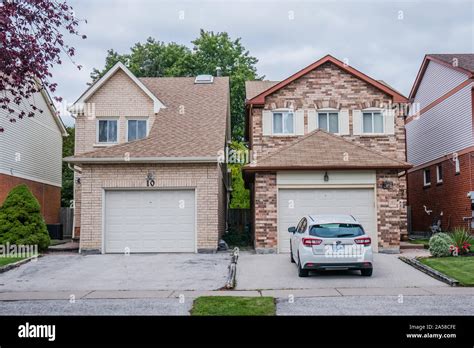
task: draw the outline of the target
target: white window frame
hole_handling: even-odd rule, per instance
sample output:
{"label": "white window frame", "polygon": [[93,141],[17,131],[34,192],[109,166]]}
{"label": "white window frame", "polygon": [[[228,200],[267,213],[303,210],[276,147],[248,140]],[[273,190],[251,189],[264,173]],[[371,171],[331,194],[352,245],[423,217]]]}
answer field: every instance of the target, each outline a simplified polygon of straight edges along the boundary
{"label": "white window frame", "polygon": [[[361,110],[361,134],[364,135],[371,136],[375,136],[386,135],[385,132],[386,131],[385,126],[385,119],[384,114],[382,109],[378,108],[369,108]],[[364,113],[371,113],[372,115],[372,130],[373,132],[365,132],[364,129]],[[382,117],[382,132],[374,132],[375,128],[374,125],[374,113],[380,113]]]}
{"label": "white window frame", "polygon": [[[339,125],[340,119],[340,111],[339,109],[329,108],[326,108],[322,109],[318,109],[316,113],[317,120],[317,124],[319,129],[322,129],[319,120],[319,114],[326,114],[328,115],[327,120],[327,132],[333,134],[339,135],[340,133],[340,123]],[[331,133],[329,130],[329,114],[331,113],[335,113],[337,114],[338,124],[337,129],[338,127],[338,131],[334,133]]]}
{"label": "white window frame", "polygon": [[[443,174],[444,176],[442,165],[440,164],[436,166],[436,173],[437,183],[439,184],[443,183]],[[441,176],[440,174],[441,172]]]}
{"label": "white window frame", "polygon": [[[120,121],[118,117],[114,118],[97,118],[96,125],[96,144],[100,146],[114,145],[119,143],[120,135]],[[116,128],[117,130],[117,135],[116,137],[117,141],[113,142],[100,142],[99,139],[99,122],[101,121],[115,121],[117,124]]]}
{"label": "white window frame", "polygon": [[[291,136],[296,134],[296,120],[295,113],[293,109],[274,109],[276,110],[272,110],[272,123],[271,125],[272,135],[279,136]],[[282,130],[284,130],[284,118],[285,114],[292,114],[293,118],[293,132],[291,133],[284,133],[286,132],[279,133],[275,133],[274,128],[274,120],[275,114],[282,114]]]}
{"label": "white window frame", "polygon": [[[424,187],[428,187],[431,186],[431,172],[430,168],[425,168],[427,169],[423,169],[423,181]],[[428,183],[426,180],[426,172],[429,172],[430,173],[429,177],[430,181]]]}
{"label": "white window frame", "polygon": [[[148,117],[141,117],[143,118],[137,117],[129,117],[131,118],[126,118],[126,127],[125,125],[126,131],[126,141],[129,142],[129,134],[128,130],[129,125],[129,121],[145,121],[146,123],[146,133],[145,138],[148,137],[149,133],[149,122]],[[134,139],[137,140],[142,140],[140,139]],[[143,137],[142,139],[144,139]]]}
{"label": "white window frame", "polygon": [[459,157],[456,157],[455,162],[455,172],[456,176],[458,174],[460,174],[460,164]]}

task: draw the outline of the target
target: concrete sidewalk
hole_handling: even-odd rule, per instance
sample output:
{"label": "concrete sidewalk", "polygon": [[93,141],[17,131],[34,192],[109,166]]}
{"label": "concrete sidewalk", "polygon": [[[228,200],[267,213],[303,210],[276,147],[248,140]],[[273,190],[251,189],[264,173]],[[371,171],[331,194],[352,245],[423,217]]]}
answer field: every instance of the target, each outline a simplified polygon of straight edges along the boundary
{"label": "concrete sidewalk", "polygon": [[61,300],[65,301],[87,299],[105,300],[112,299],[162,299],[185,298],[194,298],[202,296],[247,296],[252,297],[265,296],[269,296],[282,299],[292,297],[297,298],[333,297],[370,296],[435,296],[474,296],[474,288],[454,287],[415,287],[411,288],[335,288],[303,289],[281,290],[239,290],[217,291],[197,290],[193,291],[185,290],[133,290],[129,291],[121,290],[68,291],[18,291],[0,292],[0,301],[27,301],[50,300]]}

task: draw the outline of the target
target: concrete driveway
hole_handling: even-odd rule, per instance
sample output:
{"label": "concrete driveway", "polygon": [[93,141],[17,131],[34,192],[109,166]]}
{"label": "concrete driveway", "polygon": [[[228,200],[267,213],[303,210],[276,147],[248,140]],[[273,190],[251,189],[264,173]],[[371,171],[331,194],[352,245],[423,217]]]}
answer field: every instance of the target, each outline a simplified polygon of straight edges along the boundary
{"label": "concrete driveway", "polygon": [[276,290],[287,289],[313,289],[366,288],[376,289],[381,288],[390,289],[426,287],[441,287],[448,286],[400,261],[398,255],[384,254],[374,254],[374,271],[372,277],[362,277],[358,271],[336,271],[312,273],[306,278],[298,278],[296,265],[290,262],[290,254],[280,254],[258,255],[250,253],[240,253],[237,269],[237,290],[260,289],[272,289]]}
{"label": "concrete driveway", "polygon": [[4,273],[0,274],[0,292],[60,291],[65,290],[85,291],[102,290],[217,290],[225,285],[230,257],[228,253],[218,253],[216,254],[171,254],[93,255],[83,256],[75,254],[62,255],[52,254],[47,255]]}

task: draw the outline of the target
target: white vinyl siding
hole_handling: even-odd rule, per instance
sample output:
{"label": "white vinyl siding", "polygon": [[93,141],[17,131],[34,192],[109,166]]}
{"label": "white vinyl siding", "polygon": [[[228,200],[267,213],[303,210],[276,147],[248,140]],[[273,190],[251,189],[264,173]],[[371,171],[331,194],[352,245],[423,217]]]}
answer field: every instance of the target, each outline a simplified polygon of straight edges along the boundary
{"label": "white vinyl siding", "polygon": [[[62,134],[50,110],[41,94],[35,94],[32,104],[44,112],[36,111],[34,117],[26,117],[13,123],[9,122],[8,112],[0,108],[0,127],[4,128],[4,132],[0,134],[0,173],[40,182],[60,187],[62,183]],[[27,102],[23,102],[21,108],[27,111],[32,109]],[[19,110],[18,105],[13,108]]]}
{"label": "white vinyl siding", "polygon": [[432,61],[430,61],[427,67],[414,99],[414,103],[419,103],[420,110],[428,105],[460,84],[468,78],[467,75],[454,69]]}
{"label": "white vinyl siding", "polygon": [[417,165],[423,164],[453,153],[474,145],[472,119],[471,89],[474,84],[470,84],[440,103],[424,113],[421,117],[414,119],[406,125],[408,162]]}

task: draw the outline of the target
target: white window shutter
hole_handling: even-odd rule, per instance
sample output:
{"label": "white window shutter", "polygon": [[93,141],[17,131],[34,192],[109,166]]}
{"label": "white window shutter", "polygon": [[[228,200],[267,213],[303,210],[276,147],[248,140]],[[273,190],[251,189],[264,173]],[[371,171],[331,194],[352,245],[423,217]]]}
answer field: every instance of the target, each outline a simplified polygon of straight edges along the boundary
{"label": "white window shutter", "polygon": [[348,135],[350,134],[349,127],[349,110],[347,109],[341,109],[338,116],[339,120],[339,134],[342,135]]}
{"label": "white window shutter", "polygon": [[353,122],[353,133],[354,135],[358,135],[362,134],[362,111],[360,110],[352,110]]}
{"label": "white window shutter", "polygon": [[262,113],[262,134],[265,136],[272,135],[272,112],[267,110],[263,110]]}
{"label": "white window shutter", "polygon": [[318,121],[317,114],[316,110],[312,109],[314,110],[308,110],[308,132],[311,132],[318,128]]}
{"label": "white window shutter", "polygon": [[298,135],[304,135],[304,109],[297,109],[295,113],[295,134]]}
{"label": "white window shutter", "polygon": [[395,134],[395,110],[391,109],[385,109],[383,112],[384,119],[385,123],[385,134],[387,134],[391,135]]}

